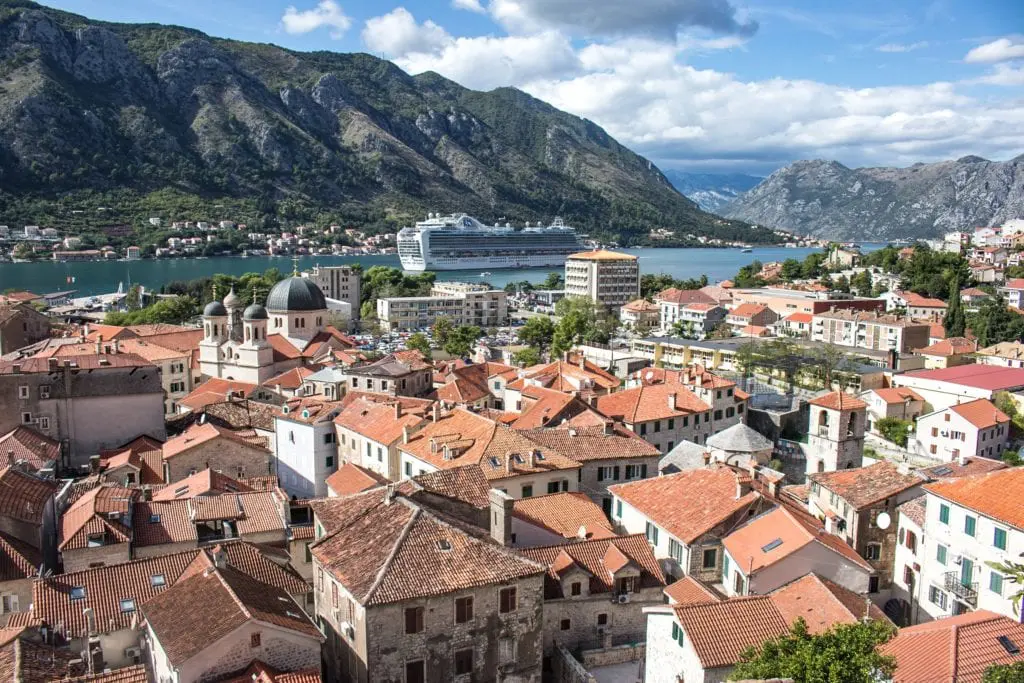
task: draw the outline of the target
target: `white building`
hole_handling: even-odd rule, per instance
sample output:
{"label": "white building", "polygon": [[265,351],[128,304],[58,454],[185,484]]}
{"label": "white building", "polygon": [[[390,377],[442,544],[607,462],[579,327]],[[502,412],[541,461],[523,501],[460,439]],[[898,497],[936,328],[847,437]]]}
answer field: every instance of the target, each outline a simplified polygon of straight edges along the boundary
{"label": "white building", "polygon": [[893,375],[893,384],[897,387],[909,387],[921,396],[936,410],[980,398],[992,400],[995,394],[1001,391],[1017,392],[1024,389],[1024,368],[979,364],[971,364],[938,369],[913,371]]}
{"label": "white building", "polygon": [[637,257],[629,254],[612,252],[603,249],[570,255],[565,262],[565,290],[567,296],[578,296],[586,298],[595,303],[616,311],[625,304],[638,298],[640,294],[640,275]]}
{"label": "white building", "polygon": [[863,459],[864,438],[867,403],[842,391],[835,391],[808,401],[810,406],[808,441],[805,451],[807,455],[806,470],[807,474],[860,467]]}
{"label": "white building", "polygon": [[999,458],[1006,447],[1009,437],[1009,417],[985,399],[978,399],[931,412],[919,417],[916,423],[914,451],[927,457],[948,462],[967,456]]}
{"label": "white building", "polygon": [[290,399],[275,416],[275,467],[280,485],[288,494],[302,498],[323,497],[327,495],[326,478],[337,470],[337,436],[333,420],[341,410],[340,403],[312,397]]}

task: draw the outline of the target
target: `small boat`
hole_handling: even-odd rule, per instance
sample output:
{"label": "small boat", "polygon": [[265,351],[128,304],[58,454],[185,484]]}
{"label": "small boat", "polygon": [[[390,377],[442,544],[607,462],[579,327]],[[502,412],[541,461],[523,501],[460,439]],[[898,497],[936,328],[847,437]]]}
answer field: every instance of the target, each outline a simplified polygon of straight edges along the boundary
{"label": "small boat", "polygon": [[741,248],[741,253],[750,253],[754,250],[751,248],[743,248],[742,250]]}
{"label": "small boat", "polygon": [[486,272],[481,272],[479,276],[480,277],[486,277],[492,275],[492,273],[488,271]]}

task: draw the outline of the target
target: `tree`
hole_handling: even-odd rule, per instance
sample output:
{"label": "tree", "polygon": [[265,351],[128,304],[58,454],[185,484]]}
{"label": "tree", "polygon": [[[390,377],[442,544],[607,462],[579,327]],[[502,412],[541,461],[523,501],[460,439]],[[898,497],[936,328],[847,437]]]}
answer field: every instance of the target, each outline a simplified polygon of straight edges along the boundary
{"label": "tree", "polygon": [[1002,461],[1011,467],[1018,467],[1024,464],[1024,457],[1021,456],[1020,452],[1007,449],[1003,451],[1001,458]]}
{"label": "tree", "polygon": [[841,292],[846,293],[850,293],[850,283],[848,279],[845,275],[840,275],[834,279],[834,283],[833,285],[835,290]]}
{"label": "tree", "polygon": [[127,325],[152,324],[178,324],[188,321],[199,313],[195,301],[189,297],[181,296],[177,296],[169,298],[164,298],[149,306],[133,311],[123,313],[113,312],[107,314],[104,320],[106,324],[122,326]]}
{"label": "tree", "polygon": [[910,421],[904,420],[894,417],[887,417],[878,420],[875,424],[876,429],[885,439],[896,444],[901,447],[906,447],[907,444],[909,431],[914,424]]}
{"label": "tree", "polygon": [[432,356],[432,350],[429,339],[422,333],[418,332],[413,334],[406,340],[405,345],[407,349],[418,350],[429,360]]}
{"label": "tree", "polygon": [[999,295],[991,297],[981,304],[977,313],[970,317],[968,325],[977,337],[979,347],[986,347],[1004,341],[1019,340],[1024,334],[1024,317],[1009,310],[1004,299]]}
{"label": "tree", "polygon": [[993,665],[986,669],[980,683],[1024,683],[1024,662],[1019,661],[1011,664],[999,664]]}
{"label": "tree", "polygon": [[518,339],[523,343],[533,347],[541,354],[551,345],[555,330],[555,326],[550,317],[545,315],[538,315],[529,318],[517,332]]}
{"label": "tree", "polygon": [[454,329],[454,325],[450,318],[443,316],[438,316],[435,320],[432,330],[434,340],[439,346],[443,348],[447,342],[451,333]]}
{"label": "tree", "polygon": [[517,365],[524,367],[529,367],[541,363],[541,356],[537,349],[532,347],[526,347],[512,353],[511,360]]}
{"label": "tree", "polygon": [[803,619],[799,617],[791,627],[789,633],[768,641],[759,648],[752,648],[745,652],[729,676],[730,680],[782,678],[791,679],[796,683],[872,683],[889,678],[896,668],[893,658],[879,654],[878,646],[888,641],[895,634],[895,628],[883,621],[837,625],[823,634],[811,635]]}
{"label": "tree", "polygon": [[870,271],[865,269],[853,277],[850,282],[851,289],[855,290],[858,295],[864,297],[871,297],[873,290],[873,279]]}
{"label": "tree", "polygon": [[542,289],[551,290],[558,290],[562,288],[564,284],[563,276],[557,272],[552,272],[547,275],[541,286]]}
{"label": "tree", "polygon": [[814,359],[821,372],[824,389],[832,389],[836,371],[844,358],[844,352],[834,344],[827,343],[822,346],[817,348],[814,355]]}
{"label": "tree", "polygon": [[966,330],[966,316],[961,297],[959,277],[955,277],[950,285],[948,306],[943,323],[947,338],[954,337],[964,337]]}
{"label": "tree", "polygon": [[141,287],[137,284],[130,287],[125,299],[125,305],[128,312],[138,311],[142,308]]}
{"label": "tree", "polygon": [[1010,418],[1012,427],[1016,431],[1024,431],[1024,414],[1020,410],[1017,403],[1009,392],[1002,391],[996,393],[993,397],[993,402],[996,408],[1000,410]]}
{"label": "tree", "polygon": [[1003,575],[1006,580],[1011,584],[1019,587],[1011,596],[1012,603],[1014,611],[1019,615],[1021,602],[1024,597],[1024,565],[1013,561],[1008,560],[1003,562],[993,562],[989,561],[985,564],[995,571]]}
{"label": "tree", "polygon": [[803,268],[801,263],[795,259],[790,258],[783,262],[780,274],[782,279],[788,282],[799,279],[803,276]]}
{"label": "tree", "polygon": [[482,335],[480,328],[475,326],[464,325],[455,328],[449,333],[443,346],[444,351],[452,356],[463,358],[470,356],[475,343]]}

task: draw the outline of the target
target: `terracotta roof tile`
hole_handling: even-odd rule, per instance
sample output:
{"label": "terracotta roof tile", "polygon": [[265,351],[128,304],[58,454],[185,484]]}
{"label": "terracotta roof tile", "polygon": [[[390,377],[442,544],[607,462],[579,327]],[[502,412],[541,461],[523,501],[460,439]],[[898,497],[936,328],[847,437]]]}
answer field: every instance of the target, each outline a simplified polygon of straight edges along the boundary
{"label": "terracotta roof tile", "polygon": [[888,461],[882,461],[866,467],[809,474],[809,479],[839,496],[856,510],[862,509],[924,483],[922,478],[914,474],[902,474],[897,466]]}
{"label": "terracotta roof tile", "polygon": [[522,555],[546,567],[545,599],[557,599],[563,597],[560,576],[571,567],[576,567],[589,575],[590,593],[608,593],[614,590],[614,572],[631,563],[640,573],[640,588],[664,587],[666,583],[664,574],[646,538],[641,534],[583,541],[559,545],[519,549]]}
{"label": "terracotta roof tile", "polygon": [[961,337],[952,337],[937,342],[924,348],[918,349],[916,352],[921,355],[926,355],[947,357],[972,353],[977,350],[977,341]]}
{"label": "terracotta roof tile", "polygon": [[799,313],[793,313],[783,319],[783,322],[794,323],[803,323],[808,324],[812,322],[812,314],[808,313]]}
{"label": "terracotta roof tile", "polygon": [[763,304],[749,303],[744,303],[729,312],[729,317],[746,318],[750,318],[763,312],[769,308]]}
{"label": "terracotta roof tile", "polygon": [[1024,469],[1019,467],[927,484],[925,490],[940,497],[994,519],[1011,525],[1019,529],[1024,529],[1024,497],[1018,494],[1024,487]]}
{"label": "terracotta roof tile", "polygon": [[663,291],[654,296],[655,301],[677,304],[708,304],[717,305],[718,301],[713,297],[707,293],[701,290],[683,290],[676,288],[670,288]]}
{"label": "terracotta roof tile", "polygon": [[1006,469],[1008,465],[1000,460],[984,457],[971,456],[964,458],[964,464],[959,461],[952,461],[917,470],[931,479],[942,480],[987,473],[998,470]]}
{"label": "terracotta roof tile", "polygon": [[310,396],[308,397],[295,397],[288,399],[275,415],[276,418],[308,424],[317,424],[333,420],[344,408],[346,404],[341,401],[330,400],[322,396]]}
{"label": "terracotta roof tile", "polygon": [[655,458],[660,457],[660,451],[652,445],[630,431],[608,422],[608,427],[603,426],[589,427],[577,427],[567,424],[555,428],[526,430],[521,432],[526,437],[544,447],[549,448],[578,462],[585,462],[604,459]]}
{"label": "terracotta roof tile", "polygon": [[114,486],[102,486],[93,489],[74,502],[60,518],[60,535],[58,549],[62,551],[89,547],[89,537],[103,534],[105,545],[131,542],[131,530],[127,525],[133,503],[138,495],[138,491]]}
{"label": "terracotta roof tile", "polygon": [[489,495],[490,485],[481,468],[477,466],[466,466],[439,470],[416,476],[411,480],[424,490],[432,494],[467,503],[479,509],[490,508]]}
{"label": "terracotta roof tile", "polygon": [[584,390],[592,386],[600,389],[611,390],[616,388],[622,383],[619,378],[590,361],[578,356],[571,356],[569,360],[560,360],[527,368],[522,374],[528,383],[536,383],[542,386],[564,392]]}
{"label": "terracotta roof tile", "polygon": [[621,308],[624,310],[634,312],[651,312],[660,310],[657,305],[645,299],[637,299],[628,303]]}
{"label": "terracotta roof tile", "polygon": [[196,496],[251,492],[255,490],[246,484],[214,470],[208,468],[162,488],[152,496],[154,501],[168,501],[191,498]]}
{"label": "terracotta roof tile", "polygon": [[337,496],[344,496],[357,493],[387,484],[388,480],[375,472],[358,466],[350,462],[346,462],[326,479],[326,486]]}
{"label": "terracotta roof tile", "polygon": [[628,424],[634,424],[647,421],[681,417],[709,411],[710,407],[685,386],[667,383],[663,384],[641,386],[598,397],[596,407],[603,414],[614,419],[618,419]]}
{"label": "terracotta roof tile", "polygon": [[867,404],[862,400],[843,391],[833,391],[810,400],[809,404],[829,409],[842,411],[847,410],[861,410],[867,408]]}
{"label": "terracotta roof tile", "polygon": [[258,445],[258,438],[253,432],[247,433],[241,433],[221,427],[210,422],[200,424],[193,424],[181,434],[168,440],[162,447],[162,455],[164,460],[168,460],[196,447],[213,441],[219,438],[223,438],[250,447],[254,452],[267,450]]}
{"label": "terracotta roof tile", "polygon": [[962,417],[979,429],[983,429],[996,426],[997,424],[1008,423],[1011,419],[987,399],[976,399],[976,400],[951,406],[949,409]]}
{"label": "terracotta roof tile", "polygon": [[15,468],[5,467],[0,470],[0,515],[8,516],[18,520],[35,524],[41,524],[47,503],[57,491],[57,485],[53,481],[45,480]]}
{"label": "terracotta roof tile", "polygon": [[598,249],[589,251],[572,254],[567,258],[577,260],[610,260],[633,261],[637,260],[637,256],[625,253],[615,252],[603,249]]}
{"label": "terracotta roof tile", "polygon": [[614,529],[602,509],[583,493],[565,492],[521,499],[514,501],[513,515],[522,520],[568,539],[580,539],[579,530],[584,529],[586,533],[585,538],[606,538],[615,536]]}
{"label": "terracotta roof tile", "polygon": [[280,386],[282,389],[294,391],[301,387],[304,379],[315,372],[307,367],[296,367],[282,373],[263,382],[263,386],[273,388]]}
{"label": "terracotta roof tile", "polygon": [[906,372],[903,376],[910,378],[924,379],[989,390],[1009,389],[1024,386],[1024,368],[1012,368],[979,364],[970,364],[953,367]]}
{"label": "terracotta roof tile", "polygon": [[926,502],[927,496],[923,494],[915,498],[907,501],[898,506],[898,511],[904,515],[919,527],[923,528],[926,516]]}
{"label": "terracotta roof tile", "polygon": [[980,683],[986,669],[993,665],[1024,661],[1024,652],[1010,654],[997,639],[1004,635],[1019,647],[1024,641],[1024,624],[986,610],[979,610],[901,629],[894,639],[878,648],[881,653],[896,658],[896,671],[893,677],[894,683]]}
{"label": "terracotta roof tile", "polygon": [[421,416],[403,410],[400,403],[390,403],[359,399],[346,405],[334,419],[334,423],[340,427],[354,432],[379,443],[390,445],[401,439],[405,428],[412,430],[419,426],[423,421]]}
{"label": "terracotta roof tile", "polygon": [[924,398],[914,390],[908,387],[894,387],[890,388],[875,389],[873,392],[888,404],[901,404],[910,401],[917,401],[924,402]]}
{"label": "terracotta roof tile", "polygon": [[684,605],[701,604],[709,602],[721,602],[724,598],[719,593],[695,578],[687,575],[668,586],[664,591],[671,605]]}
{"label": "terracotta roof tile", "polygon": [[218,378],[212,378],[194,388],[192,392],[178,400],[178,404],[192,411],[199,411],[210,404],[222,402],[232,397],[247,398],[260,387],[256,384]]}
{"label": "terracotta roof tile", "polygon": [[146,485],[163,484],[163,466],[162,443],[151,437],[143,435],[119,448],[100,451],[101,467],[104,471],[119,469],[126,466],[138,473],[136,483]]}
{"label": "terracotta roof tile", "polygon": [[144,501],[135,503],[133,510],[133,547],[143,547],[176,543],[198,543],[198,536],[196,528],[190,517],[190,511],[186,500],[175,501]]}
{"label": "terracotta roof tile", "polygon": [[78,677],[62,679],[62,683],[146,683],[149,679],[146,666],[139,664],[91,675],[85,675]]}
{"label": "terracotta roof tile", "polygon": [[24,461],[35,471],[51,465],[60,455],[60,443],[28,427],[20,426],[0,437],[0,458],[8,459],[12,456],[15,461]]}
{"label": "terracotta roof tile", "polygon": [[811,634],[823,633],[838,624],[851,624],[863,620],[866,613],[872,620],[889,622],[883,611],[872,602],[866,602],[864,595],[856,593],[827,579],[809,573],[778,588],[770,594],[773,602],[788,624],[792,624],[797,618],[803,618]]}
{"label": "terracotta roof tile", "polygon": [[683,542],[688,544],[710,531],[736,513],[753,505],[759,498],[758,494],[751,492],[737,498],[737,476],[729,467],[722,466],[705,469],[690,470],[631,483],[611,486],[609,491],[650,519],[669,534]]}
{"label": "terracotta roof tile", "polygon": [[472,536],[400,494],[390,498],[377,489],[348,497],[318,500],[311,503],[319,522],[325,527],[326,535],[311,546],[312,553],[326,570],[331,572],[362,605],[387,604],[430,595],[442,595],[473,587],[497,584],[543,573],[544,568],[490,541]]}
{"label": "terracotta roof tile", "polygon": [[0,581],[10,581],[33,577],[37,575],[42,564],[42,555],[40,551],[32,546],[4,532],[0,532]]}
{"label": "terracotta roof tile", "polygon": [[80,655],[67,649],[34,642],[24,637],[15,637],[0,647],[0,675],[4,680],[19,683],[46,683],[59,680],[73,680],[67,677],[84,673],[84,668],[81,664]]}

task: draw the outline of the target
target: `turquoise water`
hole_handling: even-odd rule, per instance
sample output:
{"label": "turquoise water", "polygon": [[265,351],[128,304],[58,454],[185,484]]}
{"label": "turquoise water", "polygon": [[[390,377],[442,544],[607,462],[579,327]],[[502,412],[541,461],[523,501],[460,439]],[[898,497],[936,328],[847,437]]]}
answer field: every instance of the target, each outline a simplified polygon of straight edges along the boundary
{"label": "turquoise water", "polygon": [[[169,281],[193,279],[218,274],[240,275],[247,272],[261,272],[273,266],[286,273],[293,268],[291,257],[220,257],[203,259],[166,259],[133,261],[61,263],[49,262],[0,264],[0,291],[11,288],[39,293],[75,289],[80,296],[114,292],[120,283],[140,283],[148,289],[158,289]],[[621,250],[638,255],[641,273],[666,273],[678,279],[696,278],[705,273],[711,283],[733,277],[739,268],[757,259],[763,262],[784,260],[788,258],[802,259],[815,249],[754,248],[753,253],[744,253],[737,249],[631,249]],[[526,280],[536,283],[543,281],[549,272],[562,272],[562,268],[531,268],[493,271],[483,279],[479,271],[438,271],[438,279],[449,281],[486,281],[501,288],[509,282]],[[365,268],[377,265],[400,266],[397,255],[369,256],[308,256],[299,258],[299,269],[308,270],[315,264],[326,266],[359,263]],[[866,245],[863,250],[870,251],[883,245]]]}

